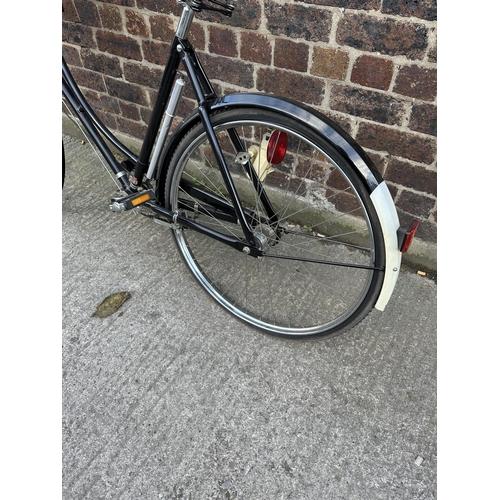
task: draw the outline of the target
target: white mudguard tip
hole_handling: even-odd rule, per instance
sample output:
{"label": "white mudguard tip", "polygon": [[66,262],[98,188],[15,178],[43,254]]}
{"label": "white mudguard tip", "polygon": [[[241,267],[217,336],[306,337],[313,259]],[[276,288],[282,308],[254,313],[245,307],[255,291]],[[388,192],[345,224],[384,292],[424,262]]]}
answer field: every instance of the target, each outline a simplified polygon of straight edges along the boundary
{"label": "white mudguard tip", "polygon": [[400,269],[402,255],[398,247],[397,231],[399,228],[399,221],[392,198],[385,182],[381,182],[370,196],[374,205],[382,227],[386,256],[386,265],[384,279],[381,291],[375,306],[376,309],[383,311],[389,300],[395,287],[398,277]]}

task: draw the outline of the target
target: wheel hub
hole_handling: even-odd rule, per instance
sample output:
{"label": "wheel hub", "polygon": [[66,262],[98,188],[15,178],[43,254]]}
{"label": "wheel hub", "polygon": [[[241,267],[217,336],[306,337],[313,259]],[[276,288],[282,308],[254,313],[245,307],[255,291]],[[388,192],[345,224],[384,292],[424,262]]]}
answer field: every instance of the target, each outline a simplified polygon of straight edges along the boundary
{"label": "wheel hub", "polygon": [[271,246],[276,245],[279,239],[277,234],[275,230],[271,226],[263,224],[259,224],[256,228],[256,230],[253,234],[258,247],[260,251],[265,251]]}

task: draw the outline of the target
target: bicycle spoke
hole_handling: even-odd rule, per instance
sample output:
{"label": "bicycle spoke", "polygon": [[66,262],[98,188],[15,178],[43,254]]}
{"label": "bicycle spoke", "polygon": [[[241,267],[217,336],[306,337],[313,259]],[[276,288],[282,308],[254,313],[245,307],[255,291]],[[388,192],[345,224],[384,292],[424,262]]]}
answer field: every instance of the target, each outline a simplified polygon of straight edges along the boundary
{"label": "bicycle spoke", "polygon": [[[225,307],[242,319],[267,331],[293,335],[301,332],[305,335],[314,335],[347,324],[366,300],[374,277],[380,275],[381,266],[375,265],[372,228],[355,185],[344,175],[341,167],[347,168],[340,157],[333,159],[307,137],[278,119],[279,125],[263,120],[259,110],[244,111],[254,119],[247,119],[230,110],[215,117],[214,129],[225,155],[228,169],[262,257],[257,258],[201,235],[194,229],[175,232],[184,258],[204,288]],[[232,202],[219,193],[221,174],[208,154],[206,137],[201,126],[185,138],[186,153],[172,161],[178,165],[172,180],[174,205],[184,199],[195,203],[199,196],[198,223],[243,240],[243,232],[236,220],[227,219]],[[266,153],[264,147],[274,132],[286,133],[289,150],[277,159],[283,164],[268,166],[261,155]],[[255,150],[251,148],[259,148],[251,166],[260,177],[259,184],[249,175],[241,153]],[[193,189],[193,197],[180,184],[181,177],[196,186],[196,177],[202,187]],[[233,140],[228,140],[227,131],[231,131]],[[188,209],[195,211],[195,204]]]}
{"label": "bicycle spoke", "polygon": [[[220,229],[221,227],[223,228],[236,238],[241,238],[241,236],[236,234],[236,233],[229,228],[227,224],[223,224],[221,220],[215,217],[202,206],[198,207],[204,215],[210,218],[211,221],[216,222],[216,224],[212,224],[216,227]],[[197,200],[189,195],[185,190],[181,189],[178,190],[181,192],[188,198],[195,202],[197,201]]]}

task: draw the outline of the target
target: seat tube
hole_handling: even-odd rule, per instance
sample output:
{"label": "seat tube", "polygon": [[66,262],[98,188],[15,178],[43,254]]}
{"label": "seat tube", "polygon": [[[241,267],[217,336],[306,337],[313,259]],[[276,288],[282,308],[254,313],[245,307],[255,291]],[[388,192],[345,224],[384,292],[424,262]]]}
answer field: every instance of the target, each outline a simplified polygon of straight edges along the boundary
{"label": "seat tube", "polygon": [[162,79],[157,97],[146,132],[137,163],[136,163],[131,181],[131,186],[134,190],[141,186],[144,175],[147,171],[149,162],[156,138],[158,134],[169,96],[175,83],[176,73],[181,61],[181,56],[178,50],[179,41],[186,38],[195,14],[187,5],[183,10],[176,33],[172,42],[171,49]]}

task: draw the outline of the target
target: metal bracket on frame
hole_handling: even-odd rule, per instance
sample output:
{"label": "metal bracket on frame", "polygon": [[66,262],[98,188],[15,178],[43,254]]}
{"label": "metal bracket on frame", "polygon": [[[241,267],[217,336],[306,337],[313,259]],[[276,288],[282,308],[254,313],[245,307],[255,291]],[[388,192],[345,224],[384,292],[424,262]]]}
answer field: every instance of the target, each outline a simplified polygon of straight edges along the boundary
{"label": "metal bracket on frame", "polygon": [[153,219],[154,222],[158,224],[173,230],[181,230],[182,226],[178,223],[177,222],[178,215],[178,211],[176,210],[173,216],[172,222],[168,222],[162,219],[155,217]]}

